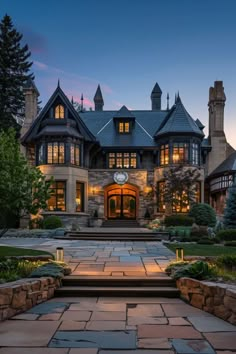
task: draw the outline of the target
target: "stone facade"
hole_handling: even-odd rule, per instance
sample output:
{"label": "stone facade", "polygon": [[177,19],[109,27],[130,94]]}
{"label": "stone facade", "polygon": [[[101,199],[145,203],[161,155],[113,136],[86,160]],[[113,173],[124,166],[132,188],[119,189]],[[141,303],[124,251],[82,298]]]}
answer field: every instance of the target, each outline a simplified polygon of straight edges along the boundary
{"label": "stone facade", "polygon": [[[113,185],[112,184],[116,185],[113,178],[116,171],[112,170],[89,170],[88,179],[89,187],[88,211],[92,216],[96,209],[99,217],[106,217],[105,204],[105,191],[106,187]],[[127,183],[137,188],[139,192],[138,194],[137,209],[137,219],[141,221],[144,217],[146,210],[148,209],[150,213],[153,213],[154,206],[153,203],[153,197],[150,193],[150,191],[146,186],[151,186],[153,179],[154,172],[150,170],[140,170],[127,170],[128,175],[128,179]]]}
{"label": "stone facade", "polygon": [[193,306],[203,310],[223,319],[224,320],[236,325],[236,286],[234,285],[219,283],[203,281],[199,281],[194,279],[186,278],[182,278],[177,281],[177,286],[181,292],[181,297],[188,302]]}
{"label": "stone facade", "polygon": [[28,310],[34,306],[51,298],[54,296],[54,290],[60,286],[60,280],[49,277],[48,278],[32,279],[23,279],[13,282],[2,284],[0,284],[0,321],[2,321],[12,317],[13,316]]}

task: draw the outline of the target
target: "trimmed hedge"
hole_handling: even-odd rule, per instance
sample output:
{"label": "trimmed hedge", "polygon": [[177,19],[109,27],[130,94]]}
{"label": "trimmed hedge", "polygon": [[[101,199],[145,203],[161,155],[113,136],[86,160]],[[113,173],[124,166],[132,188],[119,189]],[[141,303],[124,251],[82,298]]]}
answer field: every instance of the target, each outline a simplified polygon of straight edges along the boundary
{"label": "trimmed hedge", "polygon": [[54,229],[62,227],[62,222],[60,218],[58,216],[52,215],[53,216],[49,216],[44,220],[43,224],[43,228],[46,229]]}
{"label": "trimmed hedge", "polygon": [[225,241],[224,246],[235,247],[236,247],[236,241],[229,241],[227,242],[226,243]]}
{"label": "trimmed hedge", "polygon": [[194,222],[194,218],[184,215],[169,215],[171,216],[166,216],[164,222],[166,226],[191,226]]}
{"label": "trimmed hedge", "polygon": [[222,230],[217,233],[217,238],[220,238],[221,240],[228,241],[236,241],[236,229],[229,229],[227,230]]}
{"label": "trimmed hedge", "polygon": [[191,209],[189,213],[189,216],[194,218],[197,225],[207,226],[214,227],[216,223],[216,215],[215,210],[208,204],[204,203],[200,203],[198,204],[194,204]]}

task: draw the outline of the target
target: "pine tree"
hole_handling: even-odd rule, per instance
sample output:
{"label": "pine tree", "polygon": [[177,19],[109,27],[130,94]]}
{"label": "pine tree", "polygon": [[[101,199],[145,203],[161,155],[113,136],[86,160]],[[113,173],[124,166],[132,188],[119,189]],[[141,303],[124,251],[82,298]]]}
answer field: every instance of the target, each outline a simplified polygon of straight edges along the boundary
{"label": "pine tree", "polygon": [[229,188],[229,194],[226,203],[226,207],[224,213],[224,218],[223,222],[225,227],[228,229],[236,229],[236,182],[234,182],[233,186]]}
{"label": "pine tree", "polygon": [[31,54],[27,45],[22,45],[22,35],[13,26],[10,16],[5,15],[0,23],[0,129],[6,130],[10,127],[18,128],[15,117],[24,117],[24,97],[23,88],[28,78],[33,78],[33,75],[29,73],[32,63],[28,60]]}

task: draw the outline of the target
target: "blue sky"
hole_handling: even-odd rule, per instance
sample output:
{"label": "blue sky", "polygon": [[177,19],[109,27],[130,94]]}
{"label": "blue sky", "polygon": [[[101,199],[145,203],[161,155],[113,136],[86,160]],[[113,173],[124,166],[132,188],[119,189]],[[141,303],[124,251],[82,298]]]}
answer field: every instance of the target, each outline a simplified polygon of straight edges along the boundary
{"label": "blue sky", "polygon": [[1,19],[6,12],[12,17],[14,24],[23,35],[31,50],[34,63],[35,82],[41,94],[41,100],[45,103],[56,87],[58,78],[60,78],[61,86],[67,95],[78,100],[83,92],[87,108],[93,105],[93,97],[98,83],[100,83],[105,103],[104,109],[118,109],[124,104],[131,109],[149,109],[151,105],[150,94],[155,82],[158,82],[163,92],[162,107],[166,108],[166,93],[170,93],[170,103],[173,103],[175,93],[179,91],[184,105],[193,118],[198,118],[208,127],[208,92],[215,80],[223,80],[227,99],[225,110],[225,130],[229,142],[236,148],[236,25],[235,17],[236,11],[236,0],[153,0],[43,0],[39,1],[25,0],[0,0],[0,13]]}

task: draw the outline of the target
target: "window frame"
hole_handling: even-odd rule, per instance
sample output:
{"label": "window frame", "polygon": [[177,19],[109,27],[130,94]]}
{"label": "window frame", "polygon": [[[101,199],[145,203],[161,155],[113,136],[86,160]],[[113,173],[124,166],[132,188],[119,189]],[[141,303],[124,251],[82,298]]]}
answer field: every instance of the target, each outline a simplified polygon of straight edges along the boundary
{"label": "window frame", "polygon": [[65,109],[64,105],[60,104],[58,104],[55,106],[54,113],[54,118],[57,119],[65,119]]}
{"label": "window frame", "polygon": [[[58,165],[65,164],[65,143],[63,142],[53,141],[55,142],[47,142],[46,145],[46,164],[51,164],[49,165],[56,164],[60,164]],[[49,150],[51,144],[52,149],[50,159],[49,156]],[[60,154],[60,148],[63,148],[63,154],[61,157]],[[58,156],[55,156],[56,155]],[[50,161],[52,162],[49,162]]]}
{"label": "window frame", "polygon": [[107,164],[109,169],[136,169],[137,167],[138,160],[137,159],[138,155],[137,152],[109,152],[108,155],[108,164]]}
{"label": "window frame", "polygon": [[119,121],[118,124],[118,133],[121,134],[129,134],[131,131],[131,125],[130,123],[132,122],[128,121]]}
{"label": "window frame", "polygon": [[[76,199],[79,199],[79,196],[77,195],[77,191],[80,191],[80,210],[78,210],[77,202],[76,201],[76,206],[75,211],[78,212],[84,212],[84,206],[85,202],[84,204],[85,188],[85,184],[84,182],[76,181]],[[82,186],[82,188],[78,188],[78,186]]]}
{"label": "window frame", "polygon": [[[48,199],[47,204],[47,211],[60,211],[65,212],[66,210],[66,193],[67,181],[63,180],[57,180],[53,182],[51,187],[50,188],[51,191],[55,191],[55,193],[52,193],[50,198]],[[58,201],[59,195],[57,191],[59,190],[62,189],[63,191],[64,207],[65,208],[61,209],[58,204],[60,202]],[[50,199],[54,197],[55,194],[55,206],[52,206],[52,209],[49,209],[48,202],[49,204]],[[64,185],[64,187],[58,186],[60,183]]]}
{"label": "window frame", "polygon": [[[81,149],[79,144],[74,143],[70,143],[70,164],[76,166],[80,166],[81,162]],[[73,149],[73,153],[72,151]]]}
{"label": "window frame", "polygon": [[[171,160],[172,164],[189,164],[189,146],[190,146],[189,142],[173,142],[171,154]],[[174,157],[174,156],[176,156],[176,161]],[[180,151],[183,149],[183,152]],[[177,157],[177,156],[179,156],[178,160]],[[182,157],[182,158],[180,157],[181,155]]]}

